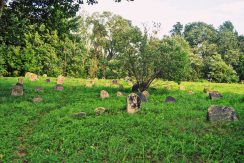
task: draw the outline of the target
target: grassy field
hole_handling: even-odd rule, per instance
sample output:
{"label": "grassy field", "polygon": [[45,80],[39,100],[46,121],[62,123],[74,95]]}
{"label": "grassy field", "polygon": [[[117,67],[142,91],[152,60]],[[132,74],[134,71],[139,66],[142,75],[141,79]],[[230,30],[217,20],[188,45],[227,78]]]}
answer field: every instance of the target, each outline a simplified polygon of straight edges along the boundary
{"label": "grassy field", "polygon": [[[65,79],[64,91],[54,91],[54,87],[56,79],[51,77],[51,83],[45,83],[43,78],[35,82],[31,82],[25,79],[24,84],[24,96],[20,97],[14,97],[10,96],[13,85],[17,82],[17,78],[0,78],[0,158],[1,162],[22,162],[26,160],[29,162],[216,162],[244,162],[244,84],[227,84],[184,82],[180,85],[186,86],[187,90],[183,91],[179,90],[178,85],[172,82],[155,81],[152,85],[153,89],[149,89],[150,96],[148,103],[143,103],[140,112],[133,115],[129,115],[125,112],[126,104],[126,97],[116,97],[116,91],[121,91],[128,95],[131,87],[126,81],[118,80],[124,87],[117,87],[113,85],[105,87],[105,83],[112,83],[111,80],[97,80],[94,87],[90,88],[85,87],[86,80],[82,79]],[[210,105],[220,105],[231,106],[236,110],[239,121],[228,123],[211,123],[206,121],[206,116],[207,110]],[[224,95],[222,99],[212,101],[207,98],[207,94],[203,93],[203,87],[207,85],[214,89],[219,91]],[[110,98],[103,100],[99,98],[99,92],[103,89],[107,90],[110,94]],[[107,108],[107,112],[99,116],[95,115],[94,109],[98,107],[103,107]],[[177,99],[177,103],[164,103],[166,96],[172,96]],[[86,112],[88,116],[78,119],[71,116],[78,112]],[[38,103],[32,102],[32,97],[41,96],[45,101]],[[37,86],[44,86],[44,92],[38,93],[34,91]],[[188,90],[192,90],[195,94],[188,94]],[[171,89],[164,89],[169,85]]]}

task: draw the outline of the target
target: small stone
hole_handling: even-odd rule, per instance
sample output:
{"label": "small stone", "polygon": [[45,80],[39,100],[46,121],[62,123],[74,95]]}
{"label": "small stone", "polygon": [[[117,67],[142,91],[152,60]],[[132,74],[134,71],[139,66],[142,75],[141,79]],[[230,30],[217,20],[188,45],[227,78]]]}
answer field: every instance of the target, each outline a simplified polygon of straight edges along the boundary
{"label": "small stone", "polygon": [[141,100],[139,96],[137,94],[133,93],[131,93],[127,98],[127,111],[130,115],[131,114],[138,112],[140,109],[141,104]]}
{"label": "small stone", "polygon": [[106,87],[110,87],[110,84],[109,83],[105,83],[104,86]]}
{"label": "small stone", "polygon": [[18,78],[18,82],[16,82],[23,85],[24,81],[24,79],[22,78]]}
{"label": "small stone", "polygon": [[117,80],[112,80],[112,84],[114,85],[118,85],[119,84]]}
{"label": "small stone", "polygon": [[119,91],[115,94],[119,97],[120,97],[124,96],[122,92]]}
{"label": "small stone", "polygon": [[40,97],[36,97],[31,100],[34,102],[42,102],[44,100]]}
{"label": "small stone", "polygon": [[42,87],[36,87],[35,90],[37,92],[43,92],[44,90],[44,88]]}
{"label": "small stone", "polygon": [[165,102],[169,103],[174,102],[176,102],[176,99],[174,97],[170,96],[168,96],[165,101]]}
{"label": "small stone", "polygon": [[64,89],[63,85],[59,84],[58,84],[53,88],[58,91],[62,91]]}
{"label": "small stone", "polygon": [[186,90],[186,87],[184,86],[180,86],[179,89],[182,90]]}
{"label": "small stone", "polygon": [[86,117],[86,113],[84,112],[78,112],[80,113],[76,113],[72,114],[72,117],[77,118],[79,118]]}
{"label": "small stone", "polygon": [[48,83],[52,81],[48,78],[49,79],[47,79],[44,81]]}
{"label": "small stone", "polygon": [[[12,92],[11,95],[14,96],[23,96],[23,85],[16,85],[12,88]],[[17,84],[18,84],[18,83],[17,82]]]}
{"label": "small stone", "polygon": [[47,74],[43,74],[43,77],[46,78],[47,78]]}
{"label": "small stone", "polygon": [[216,99],[222,98],[223,96],[217,91],[213,91],[209,93],[209,98],[213,100]]}
{"label": "small stone", "polygon": [[65,77],[61,75],[59,75],[57,79],[57,84],[63,85],[62,84],[64,83]]}
{"label": "small stone", "polygon": [[147,97],[141,92],[137,92],[139,93],[136,93],[142,102],[148,102],[148,101]]}
{"label": "small stone", "polygon": [[109,97],[109,93],[107,91],[103,90],[102,90],[100,92],[100,98],[105,99],[103,98],[108,98]]}
{"label": "small stone", "polygon": [[106,108],[102,107],[99,107],[95,109],[96,115],[100,115],[106,111]]}
{"label": "small stone", "polygon": [[212,121],[235,121],[239,119],[237,118],[235,110],[231,107],[221,106],[211,106],[208,108],[207,119],[207,120]]}
{"label": "small stone", "polygon": [[38,80],[38,76],[36,74],[32,73],[31,74],[29,78],[30,81],[34,81]]}
{"label": "small stone", "polygon": [[27,72],[26,74],[25,72],[25,77],[27,78],[31,78],[30,77],[32,73],[31,72]]}
{"label": "small stone", "polygon": [[128,82],[133,80],[129,77],[127,76],[123,79],[127,82]]}

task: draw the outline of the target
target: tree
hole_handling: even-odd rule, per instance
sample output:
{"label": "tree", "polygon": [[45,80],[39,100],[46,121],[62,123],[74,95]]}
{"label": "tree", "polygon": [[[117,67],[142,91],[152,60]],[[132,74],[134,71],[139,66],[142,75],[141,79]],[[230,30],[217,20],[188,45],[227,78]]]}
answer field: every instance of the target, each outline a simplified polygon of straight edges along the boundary
{"label": "tree", "polygon": [[177,22],[174,26],[173,24],[173,29],[170,31],[171,35],[177,35],[181,36],[182,35],[183,25],[179,22]]}
{"label": "tree", "polygon": [[187,42],[183,38],[179,36],[167,37],[162,40],[159,40],[155,38],[150,38],[149,40],[147,33],[143,34],[138,28],[132,28],[125,37],[127,44],[124,48],[124,53],[123,53],[121,61],[124,62],[124,66],[130,74],[136,78],[136,83],[138,90],[142,92],[148,88],[154,79],[159,77],[164,79],[171,80],[175,81],[179,83],[188,72],[189,68],[189,58],[190,48]]}

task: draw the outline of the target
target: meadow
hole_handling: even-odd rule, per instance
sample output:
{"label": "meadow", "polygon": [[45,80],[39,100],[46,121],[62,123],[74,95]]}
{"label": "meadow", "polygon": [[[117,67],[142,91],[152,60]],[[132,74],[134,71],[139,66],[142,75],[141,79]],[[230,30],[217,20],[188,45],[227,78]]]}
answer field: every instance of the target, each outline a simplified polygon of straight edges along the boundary
{"label": "meadow", "polygon": [[[12,78],[0,77],[0,162],[117,162],[240,162],[244,162],[244,84],[223,84],[204,82],[183,82],[180,84],[187,87],[185,91],[179,90],[179,85],[173,82],[158,80],[154,81],[149,91],[150,95],[147,103],[142,103],[141,111],[135,114],[131,115],[125,112],[126,106],[126,96],[130,94],[131,90],[131,85],[123,80],[118,80],[122,86],[112,85],[112,80],[95,80],[95,85],[91,88],[85,88],[86,79],[70,78],[65,79],[63,91],[55,91],[56,78],[51,78],[51,83],[45,83],[43,77],[37,81],[32,82],[27,79],[24,80],[24,96],[18,97],[11,96],[11,88],[17,83],[17,78]],[[206,121],[207,108],[212,105],[221,105],[233,107],[236,110],[239,121],[225,123],[221,122],[213,123]],[[222,99],[214,100],[210,100],[207,94],[203,92],[204,86],[208,86],[212,89],[218,91],[223,95]],[[100,90],[107,90],[111,96],[106,99],[100,99],[99,94]],[[96,115],[94,109],[98,107],[106,107],[106,112],[100,115]],[[172,96],[176,98],[176,103],[165,103],[164,101],[167,96]],[[86,112],[87,116],[80,118],[75,118],[71,115],[78,112]],[[37,103],[32,102],[32,98],[39,96],[43,98],[43,102]],[[34,92],[37,86],[44,87],[44,92]],[[121,91],[126,95],[123,97],[116,97],[116,91]],[[191,90],[195,94],[187,94]]]}

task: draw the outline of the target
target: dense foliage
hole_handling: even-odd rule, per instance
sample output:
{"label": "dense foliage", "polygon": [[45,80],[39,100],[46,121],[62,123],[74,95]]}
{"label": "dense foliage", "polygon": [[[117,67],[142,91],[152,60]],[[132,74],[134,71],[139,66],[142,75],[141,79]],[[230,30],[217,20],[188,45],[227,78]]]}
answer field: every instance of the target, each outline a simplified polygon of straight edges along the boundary
{"label": "dense foliage", "polygon": [[134,76],[138,82],[149,82],[158,76],[168,80],[173,80],[178,82],[181,80],[196,80],[207,79],[219,82],[236,82],[244,79],[244,36],[238,34],[233,25],[230,21],[225,21],[217,30],[211,25],[201,22],[194,22],[183,26],[179,21],[175,24],[170,32],[172,36],[168,36],[161,39],[156,38],[153,33],[146,30],[142,31],[137,27],[133,26],[130,21],[109,12],[97,13],[90,15],[84,13],[77,17],[76,14],[83,1],[61,1],[14,0],[4,4],[0,17],[0,76],[20,76],[29,71],[42,75],[56,76],[60,74],[73,77],[106,78],[121,78],[127,76]]}

